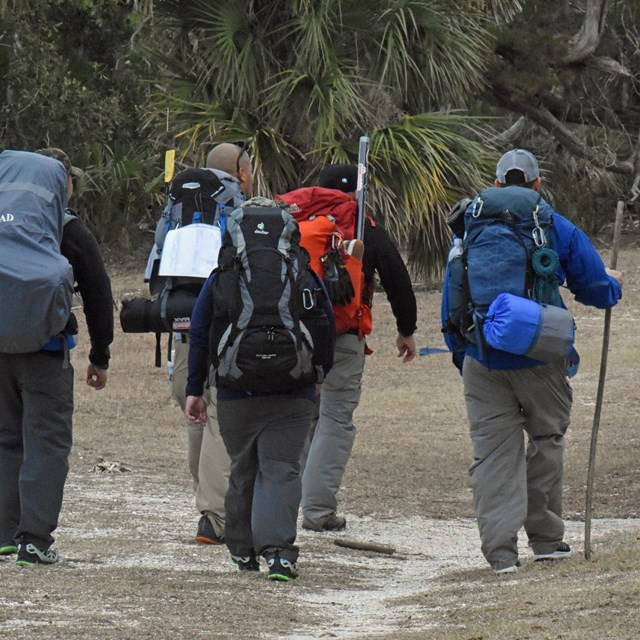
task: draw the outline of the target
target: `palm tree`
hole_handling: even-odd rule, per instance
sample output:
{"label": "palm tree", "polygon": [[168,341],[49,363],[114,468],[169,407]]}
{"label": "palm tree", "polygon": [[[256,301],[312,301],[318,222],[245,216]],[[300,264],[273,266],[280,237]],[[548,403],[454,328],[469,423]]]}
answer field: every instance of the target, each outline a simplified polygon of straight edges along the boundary
{"label": "palm tree", "polygon": [[487,146],[483,143],[478,120],[464,115],[467,98],[481,88],[484,64],[492,43],[483,25],[487,14],[505,15],[519,7],[517,0],[450,2],[446,0],[267,0],[164,0],[156,3],[157,15],[169,37],[161,59],[167,72],[148,121],[159,130],[168,125],[184,157],[200,163],[212,141],[249,140],[254,158],[257,190],[262,194],[277,193],[312,182],[321,168],[329,162],[355,162],[360,135],[371,136],[369,204],[379,218],[397,239],[410,248],[410,260],[419,270],[436,273],[442,263],[449,237],[443,214],[451,203],[474,190],[484,182]]}

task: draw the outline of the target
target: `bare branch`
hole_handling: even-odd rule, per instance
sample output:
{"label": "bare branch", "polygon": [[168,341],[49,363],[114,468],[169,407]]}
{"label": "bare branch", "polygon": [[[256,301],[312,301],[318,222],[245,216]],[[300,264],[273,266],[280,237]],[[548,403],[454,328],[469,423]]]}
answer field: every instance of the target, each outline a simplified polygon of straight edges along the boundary
{"label": "bare branch", "polygon": [[591,56],[586,61],[587,65],[608,74],[625,76],[626,77],[633,77],[633,74],[628,69],[612,58]]}
{"label": "bare branch", "polygon": [[548,109],[529,105],[521,105],[524,112],[529,118],[552,134],[572,153],[588,160],[596,166],[606,169],[612,172],[627,175],[633,175],[635,171],[633,160],[621,161],[611,154],[604,153],[586,144],[565,124],[556,118]]}
{"label": "bare branch", "polygon": [[635,147],[633,158],[633,162],[635,177],[632,186],[630,190],[630,202],[634,202],[640,198],[640,131],[638,137]]}
{"label": "bare branch", "polygon": [[392,555],[396,552],[394,547],[373,542],[366,542],[342,538],[334,538],[334,543],[339,546],[358,550],[371,551],[384,554]]}
{"label": "bare branch", "polygon": [[489,143],[498,146],[505,146],[511,144],[522,136],[528,125],[526,116],[521,116],[517,121],[506,130],[489,139]]}
{"label": "bare branch", "polygon": [[564,64],[573,64],[582,62],[594,53],[598,45],[605,26],[605,19],[608,8],[609,0],[587,0],[587,4],[585,14],[585,19],[580,30],[572,40],[570,49],[568,55],[563,61]]}

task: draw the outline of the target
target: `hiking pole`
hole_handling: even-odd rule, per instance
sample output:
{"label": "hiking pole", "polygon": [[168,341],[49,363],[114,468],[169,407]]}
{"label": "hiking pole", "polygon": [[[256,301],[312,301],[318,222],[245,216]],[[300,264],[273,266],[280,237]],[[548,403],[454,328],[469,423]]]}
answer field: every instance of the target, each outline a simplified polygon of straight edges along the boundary
{"label": "hiking pole", "polygon": [[[605,310],[604,328],[600,369],[591,439],[588,467],[585,514],[585,532],[584,553],[586,561],[591,559],[591,527],[594,477],[597,440],[602,406],[608,354],[611,317],[611,308]],[[612,252],[610,263],[610,269],[616,269],[620,239],[621,225],[625,206],[623,201],[618,201],[614,230]]]}
{"label": "hiking pole", "polygon": [[368,160],[370,139],[366,136],[361,136],[359,142],[358,167],[356,194],[357,199],[356,240],[364,240],[364,226],[366,215],[366,194],[368,186]]}

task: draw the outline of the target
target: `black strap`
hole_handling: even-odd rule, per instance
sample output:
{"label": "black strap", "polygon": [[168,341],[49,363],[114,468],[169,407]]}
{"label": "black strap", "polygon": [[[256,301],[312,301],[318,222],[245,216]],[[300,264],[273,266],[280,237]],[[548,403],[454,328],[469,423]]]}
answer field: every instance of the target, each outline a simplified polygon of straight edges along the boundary
{"label": "black strap", "polygon": [[155,335],[156,337],[155,362],[155,366],[159,368],[161,365],[161,333],[157,331]]}

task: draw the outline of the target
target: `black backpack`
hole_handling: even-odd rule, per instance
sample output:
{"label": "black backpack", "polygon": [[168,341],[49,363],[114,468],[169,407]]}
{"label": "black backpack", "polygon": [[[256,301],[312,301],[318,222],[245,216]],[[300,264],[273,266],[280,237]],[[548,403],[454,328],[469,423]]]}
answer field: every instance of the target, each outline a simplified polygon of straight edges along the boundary
{"label": "black backpack", "polygon": [[214,309],[210,337],[210,360],[216,370],[216,383],[228,388],[259,393],[287,393],[306,385],[322,381],[333,362],[333,337],[335,330],[331,309],[321,283],[309,266],[309,254],[299,245],[300,237],[298,223],[288,212],[277,207],[245,206],[233,211],[229,216],[213,284]]}
{"label": "black backpack", "polygon": [[[160,334],[176,331],[188,331],[193,308],[208,272],[203,277],[163,276],[159,274],[162,253],[167,235],[170,231],[197,223],[208,225],[222,231],[225,223],[226,213],[239,206],[244,199],[238,181],[224,171],[204,168],[189,168],[178,173],[173,179],[169,188],[165,207],[156,227],[155,240],[157,252],[152,262],[148,279],[150,292],[155,299],[139,298],[123,300],[120,321],[124,332],[137,333],[156,332],[156,367],[161,365]],[[220,245],[219,239],[206,256],[210,259],[216,259]],[[167,350],[171,352],[171,339]]]}
{"label": "black backpack", "polygon": [[205,168],[189,168],[177,174],[173,179],[170,186],[164,211],[156,229],[155,240],[158,250],[162,250],[166,233],[170,230],[186,226],[195,222],[211,225],[218,224],[220,216],[225,213],[226,207],[230,211],[239,206],[243,199],[238,181],[224,172]]}

